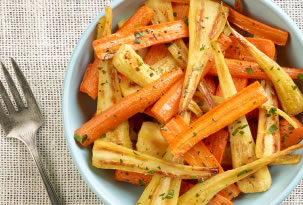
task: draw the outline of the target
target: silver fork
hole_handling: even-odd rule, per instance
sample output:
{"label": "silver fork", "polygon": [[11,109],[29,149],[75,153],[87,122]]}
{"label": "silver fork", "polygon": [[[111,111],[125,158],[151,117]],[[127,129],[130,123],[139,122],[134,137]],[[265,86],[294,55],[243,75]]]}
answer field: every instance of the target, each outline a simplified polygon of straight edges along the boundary
{"label": "silver fork", "polygon": [[1,61],[2,69],[4,74],[9,88],[17,106],[17,111],[14,107],[1,81],[0,82],[0,94],[6,106],[8,113],[7,115],[4,109],[0,104],[0,123],[6,134],[8,138],[9,137],[15,138],[20,140],[26,145],[30,152],[32,157],[34,160],[38,169],[52,204],[56,205],[61,204],[47,176],[40,160],[36,145],[36,133],[43,123],[44,119],[39,108],[31,89],[25,77],[16,62],[11,57],[11,60],[15,74],[25,97],[27,104],[27,106],[24,104],[19,92],[8,71]]}

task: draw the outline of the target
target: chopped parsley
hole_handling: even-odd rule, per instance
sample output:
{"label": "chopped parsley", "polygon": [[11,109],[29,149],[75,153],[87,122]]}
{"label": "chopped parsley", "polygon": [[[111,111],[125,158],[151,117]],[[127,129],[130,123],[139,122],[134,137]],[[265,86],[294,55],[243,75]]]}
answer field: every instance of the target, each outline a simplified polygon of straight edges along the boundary
{"label": "chopped parsley", "polygon": [[276,111],[277,113],[277,108],[274,107],[272,108],[268,111],[270,113],[268,114],[277,115]]}
{"label": "chopped parsley", "polygon": [[173,198],[174,192],[174,191],[172,188],[167,195],[163,198],[161,199],[169,199]]}
{"label": "chopped parsley", "polygon": [[202,68],[202,66],[205,66],[203,65],[199,67],[192,68],[194,69],[192,70],[201,70]]}
{"label": "chopped parsley", "polygon": [[184,20],[185,24],[188,25],[188,17],[186,16],[185,15]]}
{"label": "chopped parsley", "polygon": [[198,135],[197,134],[196,132],[193,132],[193,135],[194,137]]}
{"label": "chopped parsley", "polygon": [[118,117],[115,113],[113,116],[113,117],[117,118]]}
{"label": "chopped parsley", "polygon": [[295,85],[293,85],[291,86],[293,90],[296,90],[298,87]]}
{"label": "chopped parsley", "polygon": [[106,134],[104,134],[99,138],[106,138]]}
{"label": "chopped parsley", "polygon": [[136,38],[134,42],[136,44],[140,44],[141,42],[142,41],[138,38]]}
{"label": "chopped parsley", "polygon": [[271,125],[268,130],[268,132],[272,134],[273,133],[277,130],[278,130],[278,127],[275,125]]}
{"label": "chopped parsley", "polygon": [[[234,136],[242,129],[246,128],[248,125],[248,124],[241,126],[236,128],[232,134]],[[241,133],[240,132],[240,134],[241,134]],[[243,132],[243,134],[244,134],[244,133]]]}
{"label": "chopped parsley", "polygon": [[146,173],[153,175],[155,172],[154,170],[151,170]]}
{"label": "chopped parsley", "polygon": [[303,74],[299,73],[298,75],[298,79],[301,80],[303,80]]}
{"label": "chopped parsley", "polygon": [[120,161],[121,165],[123,162],[123,160],[121,158]]}
{"label": "chopped parsley", "polygon": [[198,193],[197,192],[195,196],[198,197],[201,195]]}
{"label": "chopped parsley", "polygon": [[250,169],[249,170],[245,170],[239,173],[237,176],[238,177],[242,175],[246,174],[254,170]]}
{"label": "chopped parsley", "polygon": [[203,51],[205,49],[205,45],[202,45],[202,48],[201,46],[200,51]]}
{"label": "chopped parsley", "polygon": [[144,179],[140,179],[139,182],[140,185],[144,186],[146,183],[146,181]]}
{"label": "chopped parsley", "polygon": [[177,17],[177,13],[175,12],[173,12],[173,16],[176,17]]}
{"label": "chopped parsley", "polygon": [[249,74],[253,74],[253,69],[251,67],[247,67],[249,68],[246,68],[247,73]]}
{"label": "chopped parsley", "polygon": [[138,57],[137,62],[137,63],[139,67],[143,65],[143,63]]}
{"label": "chopped parsley", "polygon": [[197,182],[201,183],[205,181],[207,179],[205,178],[201,178],[197,180],[199,181]]}
{"label": "chopped parsley", "polygon": [[85,135],[81,138],[78,134],[75,134],[74,137],[76,140],[77,141],[81,143],[84,143],[87,139],[87,137],[89,136]]}

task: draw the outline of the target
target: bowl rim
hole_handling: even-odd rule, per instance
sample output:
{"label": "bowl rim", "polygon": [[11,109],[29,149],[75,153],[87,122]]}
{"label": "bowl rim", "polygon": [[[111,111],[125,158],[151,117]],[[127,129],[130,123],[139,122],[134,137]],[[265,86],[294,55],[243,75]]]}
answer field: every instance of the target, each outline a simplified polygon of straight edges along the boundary
{"label": "bowl rim", "polygon": [[[70,154],[75,165],[81,176],[92,191],[106,204],[110,204],[112,203],[108,197],[104,194],[102,194],[104,187],[96,187],[91,181],[77,159],[74,148],[72,143],[73,137],[68,137],[67,135],[68,125],[66,117],[67,115],[68,100],[67,95],[65,95],[66,90],[69,90],[71,85],[70,85],[72,73],[74,70],[72,65],[76,63],[75,62],[76,56],[79,56],[80,52],[79,47],[82,47],[84,43],[84,39],[87,39],[90,34],[95,28],[95,26],[100,18],[105,14],[104,8],[90,23],[82,34],[78,42],[73,51],[71,56],[65,73],[63,89],[62,93],[61,108],[64,133]],[[258,0],[266,6],[271,8],[275,12],[280,14],[282,18],[286,20],[289,26],[300,38],[298,39],[303,46],[303,35],[299,28],[289,16],[277,5],[274,2],[266,0]],[[285,198],[289,196],[294,189],[300,182],[303,177],[303,169],[301,169],[291,181],[281,194],[274,199],[270,204],[272,205],[281,203]],[[108,5],[112,8],[115,8],[126,0],[114,0]]]}

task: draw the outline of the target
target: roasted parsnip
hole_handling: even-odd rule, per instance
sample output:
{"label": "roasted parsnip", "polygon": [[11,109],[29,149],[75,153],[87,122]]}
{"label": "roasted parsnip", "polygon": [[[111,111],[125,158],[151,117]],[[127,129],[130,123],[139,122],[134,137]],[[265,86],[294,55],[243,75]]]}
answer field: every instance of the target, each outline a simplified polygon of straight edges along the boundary
{"label": "roasted parsnip", "polygon": [[300,90],[291,78],[280,66],[280,65],[260,51],[252,44],[240,34],[232,28],[230,27],[233,35],[241,41],[247,48],[250,53],[255,59],[255,60],[259,65],[266,73],[272,82],[276,90],[278,97],[285,112],[290,115],[295,115],[301,113],[303,110],[303,95]]}
{"label": "roasted parsnip", "polygon": [[133,49],[130,45],[125,44],[121,46],[115,55],[113,59],[113,64],[118,71],[134,82],[143,87],[152,82],[160,77],[160,74],[151,69],[148,65],[144,63],[142,59]]}
{"label": "roasted parsnip", "polygon": [[[277,109],[275,108],[269,109],[259,108],[258,128],[255,151],[256,149],[256,156],[257,158],[261,158],[265,156],[268,156],[276,152],[280,151],[280,143],[279,120],[279,115],[276,113]],[[266,81],[262,80],[261,83],[265,90],[268,98],[268,101],[265,103],[277,107],[278,107],[278,100],[275,94],[275,92],[272,84],[270,81]]]}
{"label": "roasted parsnip", "polygon": [[[97,114],[98,114],[105,110],[116,103],[122,99],[121,93],[118,80],[117,71],[113,66],[111,60],[106,61],[100,60],[99,73],[98,93],[97,108]],[[121,123],[118,127],[108,132],[102,136],[99,140],[102,140],[112,142],[129,148],[133,147],[129,135],[129,126],[128,121],[124,121],[126,122]],[[97,29],[98,37],[103,37],[111,34],[112,24],[112,11],[110,7],[105,7],[106,14],[103,20],[104,24],[99,23]]]}
{"label": "roasted parsnip", "polygon": [[155,122],[143,122],[143,123],[140,130],[138,134],[138,139],[136,145],[136,147],[139,152],[160,158],[162,158],[166,151],[167,147],[167,143],[160,132],[161,126],[161,125]]}
{"label": "roasted parsnip", "polygon": [[273,154],[273,155],[262,158],[250,163],[234,169],[225,172],[217,175],[208,179],[202,183],[197,184],[179,198],[178,203],[180,205],[202,205],[207,204],[210,199],[217,193],[231,184],[250,176],[255,176],[254,173],[263,168],[270,163],[282,156],[284,156],[297,150],[303,148],[303,144],[299,144],[291,147],[283,151],[278,152]]}
{"label": "roasted parsnip", "polygon": [[[253,161],[256,159],[255,150],[255,144],[246,118],[247,117],[243,116],[228,126],[230,135],[230,142],[231,148],[233,169]],[[237,91],[234,85],[231,75],[227,66],[225,62],[224,57],[217,43],[213,41],[212,45],[214,52],[215,59],[219,80],[220,85],[222,92],[224,98],[227,99],[237,93]],[[254,174],[255,178],[246,178],[242,180],[237,183],[240,190],[245,193],[250,193],[266,191],[271,185],[271,177],[268,169],[266,166]]]}
{"label": "roasted parsnip", "polygon": [[[152,22],[153,24],[157,24],[164,23],[170,21],[174,21],[174,17],[173,10],[171,2],[167,1],[159,0],[146,0],[145,5],[151,8],[155,11],[155,15],[153,17]],[[187,47],[182,39],[179,39],[175,41],[167,44],[166,44],[173,58],[174,58],[181,68],[185,69],[187,65],[188,51]]]}
{"label": "roasted parsnip", "polygon": [[121,170],[153,175],[153,174],[178,178],[188,179],[192,179],[192,177],[200,178],[213,176],[218,173],[218,169],[216,168],[195,167],[172,163],[172,162],[148,155],[142,153],[110,142],[100,141],[95,141],[93,149],[93,158],[92,163],[94,167],[105,169],[117,169]]}
{"label": "roasted parsnip", "polygon": [[228,9],[223,8],[225,9],[222,11],[220,4],[209,0],[191,0],[190,5],[189,18],[188,18],[190,38],[189,39],[189,55],[183,87],[182,95],[180,103],[180,114],[187,108],[189,103],[192,99],[200,80],[206,73],[205,67],[208,61],[210,53],[210,44],[211,40],[216,40],[224,28],[226,21],[222,13],[228,13]]}

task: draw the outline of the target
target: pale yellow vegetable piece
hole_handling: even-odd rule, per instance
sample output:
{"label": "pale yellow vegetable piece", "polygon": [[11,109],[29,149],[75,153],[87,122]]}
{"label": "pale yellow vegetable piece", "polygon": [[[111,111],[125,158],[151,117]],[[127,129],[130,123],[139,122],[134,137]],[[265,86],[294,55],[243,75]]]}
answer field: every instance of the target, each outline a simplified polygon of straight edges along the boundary
{"label": "pale yellow vegetable piece", "polygon": [[270,162],[269,166],[280,165],[295,165],[299,163],[301,159],[301,155],[287,155],[280,157],[271,163]]}
{"label": "pale yellow vegetable piece", "polygon": [[153,122],[143,122],[143,123],[140,130],[138,134],[138,139],[136,145],[137,150],[140,152],[154,156],[160,158],[162,158],[165,153],[167,149],[168,144],[167,143],[160,132],[161,126],[159,123]]}
{"label": "pale yellow vegetable piece", "polygon": [[[120,89],[116,70],[113,66],[111,60],[106,61],[100,61],[99,72],[98,94],[97,105],[97,114],[98,114],[110,107],[122,99],[121,93]],[[130,139],[129,132],[129,126],[128,121],[124,121],[126,122],[121,123],[118,127],[108,132],[99,139],[97,140],[102,140],[111,142],[131,148],[132,147],[132,143]],[[105,17],[101,18],[100,22],[97,28],[98,38],[103,37],[111,34],[112,22],[112,11],[110,7],[105,8],[106,13]]]}
{"label": "pale yellow vegetable piece", "polygon": [[247,48],[250,53],[254,58],[259,65],[266,73],[273,83],[280,101],[284,111],[290,115],[297,115],[303,111],[303,95],[300,90],[289,75],[280,67],[280,65],[266,55],[258,49],[244,37],[232,28],[230,27],[233,35],[241,41]]}
{"label": "pale yellow vegetable piece", "polygon": [[113,64],[117,70],[129,79],[141,86],[143,87],[147,85],[157,79],[160,78],[160,74],[151,69],[148,65],[144,63],[142,59],[133,49],[130,45],[125,44],[121,46],[115,55],[113,59]]}
{"label": "pale yellow vegetable piece", "polygon": [[179,111],[181,113],[186,110],[196,90],[199,83],[205,67],[208,61],[210,53],[210,47],[211,40],[216,40],[224,28],[226,21],[222,13],[228,13],[228,9],[224,8],[224,12],[222,12],[220,4],[209,0],[191,0],[190,3],[189,16],[188,20],[189,24],[189,54],[185,77],[183,87],[182,94]]}
{"label": "pale yellow vegetable piece", "polygon": [[218,169],[214,168],[196,167],[178,164],[173,163],[166,160],[161,159],[148,155],[142,153],[110,142],[100,141],[95,141],[93,149],[93,156],[92,165],[98,168],[107,169],[116,169],[146,174],[154,174],[164,176],[174,177],[179,178],[185,178],[190,179],[194,177],[200,178],[213,176],[218,173]]}
{"label": "pale yellow vegetable piece", "polygon": [[[233,168],[236,168],[253,161],[256,159],[255,150],[255,144],[246,118],[247,117],[243,116],[228,126],[229,131],[230,135],[230,141],[232,157],[232,162]],[[224,57],[219,47],[217,42],[213,42],[212,45],[214,52],[214,54],[219,81],[222,92],[224,98],[227,99],[231,97],[237,93],[237,91],[234,84],[230,73],[226,63],[225,62]],[[272,182],[270,174],[268,169],[265,165],[265,167],[261,169],[255,173],[254,178],[249,177],[237,182],[239,188],[241,192],[248,193],[262,192],[267,190],[271,186]]]}
{"label": "pale yellow vegetable piece", "polygon": [[202,183],[199,183],[193,187],[179,198],[178,205],[203,205],[207,204],[212,197],[220,191],[230,185],[240,180],[251,176],[254,177],[256,172],[272,162],[280,157],[291,153],[299,149],[303,148],[303,144],[297,144],[287,149],[273,154],[273,155],[262,158],[245,165],[225,172],[217,175],[208,179]]}
{"label": "pale yellow vegetable piece", "polygon": [[[275,108],[268,110],[263,108],[259,108],[258,127],[258,128],[255,151],[256,149],[256,156],[257,158],[261,158],[265,156],[268,156],[276,152],[280,151],[280,141],[279,120],[279,116],[276,112],[276,108]],[[275,93],[272,83],[269,81],[261,80],[261,84],[265,90],[268,100],[266,104],[274,106],[278,106],[278,100],[276,96],[274,95]]]}

